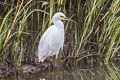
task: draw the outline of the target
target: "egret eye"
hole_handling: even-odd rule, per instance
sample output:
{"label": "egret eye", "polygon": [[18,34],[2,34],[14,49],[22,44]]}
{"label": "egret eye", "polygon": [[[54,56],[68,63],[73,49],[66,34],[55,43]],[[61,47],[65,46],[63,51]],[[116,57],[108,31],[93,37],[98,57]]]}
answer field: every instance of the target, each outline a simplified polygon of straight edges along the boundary
{"label": "egret eye", "polygon": [[66,18],[63,16],[61,16],[61,18]]}

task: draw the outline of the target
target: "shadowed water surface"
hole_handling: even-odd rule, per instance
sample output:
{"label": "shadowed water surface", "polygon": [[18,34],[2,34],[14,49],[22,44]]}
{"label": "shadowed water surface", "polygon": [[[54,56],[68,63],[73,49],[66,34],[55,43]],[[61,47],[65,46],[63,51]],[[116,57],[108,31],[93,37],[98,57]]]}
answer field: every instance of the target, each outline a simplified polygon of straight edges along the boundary
{"label": "shadowed water surface", "polygon": [[36,73],[21,74],[15,73],[13,74],[8,77],[3,78],[2,80],[120,80],[120,64],[118,63],[112,63],[112,62],[108,64],[103,64],[102,62],[100,63],[99,61],[99,64],[95,64],[91,66],[86,65],[88,66],[85,67],[81,66],[78,67],[78,66],[67,67],[69,66],[63,66],[59,67],[59,69],[51,71],[39,73],[40,72]]}

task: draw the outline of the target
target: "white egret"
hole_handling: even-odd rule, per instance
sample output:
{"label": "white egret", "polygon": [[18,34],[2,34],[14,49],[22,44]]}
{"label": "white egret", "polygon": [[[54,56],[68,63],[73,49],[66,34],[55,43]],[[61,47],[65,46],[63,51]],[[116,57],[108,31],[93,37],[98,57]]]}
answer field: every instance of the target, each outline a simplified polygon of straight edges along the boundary
{"label": "white egret", "polygon": [[38,50],[37,54],[39,62],[43,62],[47,57],[51,56],[56,55],[56,59],[57,59],[59,52],[60,49],[63,49],[64,41],[64,25],[62,21],[63,20],[72,21],[74,20],[70,20],[72,19],[66,17],[62,12],[58,12],[53,16],[51,22],[52,20],[53,25],[50,26],[44,33],[41,38],[38,46]]}

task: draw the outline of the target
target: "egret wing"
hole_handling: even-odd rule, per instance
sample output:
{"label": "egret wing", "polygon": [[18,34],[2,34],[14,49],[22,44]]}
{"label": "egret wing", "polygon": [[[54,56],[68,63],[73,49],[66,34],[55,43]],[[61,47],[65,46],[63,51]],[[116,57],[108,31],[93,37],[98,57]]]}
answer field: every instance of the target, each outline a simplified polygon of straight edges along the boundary
{"label": "egret wing", "polygon": [[39,45],[40,46],[42,47],[44,44],[49,35],[54,29],[55,26],[53,25],[51,26],[45,31],[40,40]]}

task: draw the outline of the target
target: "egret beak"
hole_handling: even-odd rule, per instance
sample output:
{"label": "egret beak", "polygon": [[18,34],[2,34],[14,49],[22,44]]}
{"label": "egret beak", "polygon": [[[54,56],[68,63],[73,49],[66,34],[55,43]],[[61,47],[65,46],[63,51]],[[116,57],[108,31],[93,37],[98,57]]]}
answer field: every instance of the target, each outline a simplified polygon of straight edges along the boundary
{"label": "egret beak", "polygon": [[75,21],[70,18],[65,17],[64,20],[70,21],[74,23],[76,23],[76,21]]}

